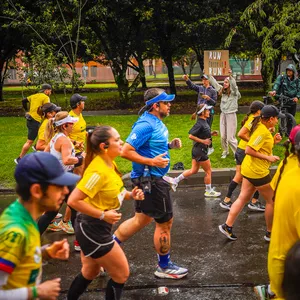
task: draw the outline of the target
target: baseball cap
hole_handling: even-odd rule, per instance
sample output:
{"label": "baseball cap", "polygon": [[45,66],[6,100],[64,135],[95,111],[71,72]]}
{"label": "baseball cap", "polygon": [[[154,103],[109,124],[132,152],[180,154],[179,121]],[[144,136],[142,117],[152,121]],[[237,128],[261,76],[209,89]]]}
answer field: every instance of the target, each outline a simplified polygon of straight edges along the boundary
{"label": "baseball cap", "polygon": [[201,79],[203,79],[203,78],[207,80],[209,80],[208,76],[204,74],[201,76]]}
{"label": "baseball cap", "polygon": [[49,89],[52,90],[52,86],[49,84],[42,84],[40,91],[41,92],[42,92]]}
{"label": "baseball cap", "polygon": [[26,155],[21,159],[15,170],[14,176],[17,183],[21,185],[30,185],[36,183],[45,183],[52,184],[60,186],[70,186],[75,184],[80,178],[80,176],[64,171],[58,159],[49,153],[45,152],[35,152]]}
{"label": "baseball cap", "polygon": [[300,133],[300,125],[298,125],[294,127],[291,131],[289,137],[290,142],[293,144],[295,144],[296,135],[297,135],[299,131]]}
{"label": "baseball cap", "polygon": [[42,106],[42,110],[45,114],[46,113],[53,111],[57,112],[61,111],[61,107],[56,106],[54,103],[47,103]]}
{"label": "baseball cap", "polygon": [[148,106],[149,105],[155,104],[153,103],[168,101],[166,102],[173,101],[175,98],[175,94],[167,94],[166,92],[162,92],[162,93],[147,101],[144,103]]}
{"label": "baseball cap", "polygon": [[198,115],[201,114],[204,110],[208,110],[212,108],[214,106],[210,106],[206,104],[204,104],[204,105],[197,113]]}
{"label": "baseball cap", "polygon": [[76,108],[78,102],[82,101],[86,101],[87,100],[87,96],[82,96],[79,94],[73,94],[70,99],[70,105],[72,108]]}
{"label": "baseball cap", "polygon": [[285,118],[285,115],[281,113],[280,112],[277,107],[276,107],[273,105],[265,105],[261,110],[261,117],[268,118],[272,117]]}
{"label": "baseball cap", "polygon": [[250,106],[250,111],[254,113],[258,111],[259,110],[260,110],[264,107],[264,103],[261,101],[255,100],[257,101],[253,101]]}
{"label": "baseball cap", "polygon": [[55,121],[54,123],[56,126],[60,126],[67,123],[75,123],[80,119],[73,117],[72,117],[69,115],[63,119]]}

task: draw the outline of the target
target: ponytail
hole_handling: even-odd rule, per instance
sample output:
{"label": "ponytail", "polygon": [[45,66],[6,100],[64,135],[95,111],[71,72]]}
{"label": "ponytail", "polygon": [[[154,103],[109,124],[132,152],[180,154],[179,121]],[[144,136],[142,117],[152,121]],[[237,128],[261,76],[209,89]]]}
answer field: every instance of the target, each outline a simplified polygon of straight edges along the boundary
{"label": "ponytail", "polygon": [[48,144],[56,132],[56,128],[54,128],[54,118],[50,118],[47,123],[46,126],[44,136],[46,144]]}
{"label": "ponytail", "polygon": [[252,112],[248,112],[244,118],[241,123],[241,127],[245,126],[244,125],[247,121],[248,120],[251,113]]}
{"label": "ponytail", "polygon": [[92,130],[88,130],[87,132],[86,145],[86,155],[84,161],[83,174],[93,159],[94,157],[94,152],[92,151],[91,136],[93,132]]}
{"label": "ponytail", "polygon": [[44,118],[45,116],[45,112],[44,114],[42,107],[43,109],[43,106],[39,106],[37,109],[37,113],[40,117]]}
{"label": "ponytail", "polygon": [[252,126],[250,131],[249,136],[251,136],[257,127],[259,122],[261,121],[261,116],[257,116],[256,118],[255,116],[252,122]]}

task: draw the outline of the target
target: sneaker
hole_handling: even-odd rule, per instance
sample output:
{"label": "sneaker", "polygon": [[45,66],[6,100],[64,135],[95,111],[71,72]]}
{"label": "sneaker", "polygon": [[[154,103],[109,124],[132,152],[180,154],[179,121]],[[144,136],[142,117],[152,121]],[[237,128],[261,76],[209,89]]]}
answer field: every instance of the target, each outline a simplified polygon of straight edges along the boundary
{"label": "sneaker", "polygon": [[211,148],[208,148],[208,152],[207,155],[209,156],[210,155],[214,152],[214,148],[213,147],[209,147]]}
{"label": "sneaker", "polygon": [[47,228],[47,230],[57,232],[62,230],[61,223],[62,222],[56,223],[58,222],[52,222],[52,224],[51,222]]}
{"label": "sneaker", "polygon": [[81,250],[81,248],[77,240],[74,240],[74,250],[78,252],[82,251]]}
{"label": "sneaker", "polygon": [[37,150],[35,145],[34,145],[31,147],[34,152],[38,151]]}
{"label": "sneaker", "polygon": [[210,191],[206,191],[204,194],[205,197],[219,197],[221,194],[221,192],[218,192],[214,190],[214,189],[213,187]]}
{"label": "sneaker", "polygon": [[167,268],[163,268],[158,265],[156,270],[154,274],[156,277],[161,278],[176,279],[180,279],[184,277],[188,274],[188,269],[181,267],[178,266],[174,263],[170,261]]}
{"label": "sneaker", "polygon": [[259,211],[264,212],[265,210],[265,206],[264,206],[258,201],[257,200],[254,204],[252,201],[248,204],[248,208],[254,211]]}
{"label": "sneaker", "polygon": [[258,299],[265,300],[271,299],[275,299],[275,294],[269,294],[268,289],[268,284],[264,285],[259,285],[254,287],[254,290],[255,292],[258,297]]}
{"label": "sneaker", "polygon": [[103,267],[102,268],[101,266],[100,271],[96,277],[96,278],[101,277],[106,277],[107,275],[107,273]]}
{"label": "sneaker", "polygon": [[229,152],[224,151],[221,156],[222,159],[225,159],[229,154]]}
{"label": "sneaker", "polygon": [[270,242],[271,236],[271,232],[267,231],[266,232],[266,233],[264,237],[264,240],[268,242]]}
{"label": "sneaker", "polygon": [[63,232],[64,231],[69,234],[74,234],[74,231],[71,221],[66,222],[60,221]]}
{"label": "sneaker", "polygon": [[219,225],[219,229],[221,233],[222,233],[229,239],[233,241],[237,240],[237,236],[234,235],[232,231],[232,227],[227,226],[226,224],[221,224],[223,225]]}
{"label": "sneaker", "polygon": [[229,210],[230,210],[231,207],[233,203],[231,201],[227,202],[226,202],[223,200],[219,205],[223,208]]}
{"label": "sneaker", "polygon": [[163,179],[170,184],[171,188],[175,193],[178,185],[178,183],[176,183],[175,179],[169,176],[163,176]]}
{"label": "sneaker", "polygon": [[14,160],[15,164],[19,165],[17,164],[20,162],[21,158],[19,157],[15,159]]}
{"label": "sneaker", "polygon": [[63,216],[62,215],[61,213],[57,213],[57,216],[56,214],[55,219],[59,219]]}

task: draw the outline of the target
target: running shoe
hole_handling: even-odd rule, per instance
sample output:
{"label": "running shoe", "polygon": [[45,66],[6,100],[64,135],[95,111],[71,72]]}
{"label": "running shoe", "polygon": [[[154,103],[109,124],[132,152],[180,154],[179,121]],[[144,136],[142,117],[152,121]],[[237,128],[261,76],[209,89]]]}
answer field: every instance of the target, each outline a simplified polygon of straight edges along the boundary
{"label": "running shoe", "polygon": [[99,277],[106,277],[107,275],[107,273],[103,267],[102,268],[101,266],[100,271],[96,277],[96,278]]}
{"label": "running shoe", "polygon": [[222,159],[225,159],[229,154],[229,152],[224,151],[221,156]]}
{"label": "running shoe", "polygon": [[78,252],[82,251],[81,250],[81,248],[77,240],[74,240],[74,250]]}
{"label": "running shoe", "polygon": [[35,145],[34,145],[31,147],[34,152],[38,151],[37,150]]}
{"label": "running shoe", "polygon": [[61,213],[57,213],[57,216],[56,214],[55,219],[59,219],[63,216],[62,215]]}
{"label": "running shoe", "polygon": [[62,230],[69,234],[74,234],[74,231],[71,221],[66,222],[60,221]]}
{"label": "running shoe", "polygon": [[21,158],[19,157],[15,159],[14,160],[15,164],[19,165],[17,164],[20,162]]}
{"label": "running shoe", "polygon": [[47,228],[47,230],[57,232],[62,230],[61,223],[62,222],[56,223],[58,222],[52,222],[52,224],[51,222]]}
{"label": "running shoe", "polygon": [[230,210],[233,203],[231,201],[227,202],[226,203],[224,199],[219,205],[223,208],[229,210]]}
{"label": "running shoe", "polygon": [[268,242],[270,242],[271,236],[271,232],[267,231],[266,232],[266,233],[264,237],[264,240]]}
{"label": "running shoe", "polygon": [[163,179],[170,184],[171,188],[175,193],[178,185],[178,183],[176,183],[175,179],[169,176],[163,176]]}
{"label": "running shoe", "polygon": [[237,240],[237,236],[234,235],[232,231],[232,227],[227,226],[226,224],[221,224],[223,225],[219,225],[219,229],[221,233],[222,233],[229,239],[233,241]]}
{"label": "running shoe", "polygon": [[248,204],[248,208],[254,211],[258,211],[263,212],[265,211],[265,206],[263,205],[258,201],[254,202],[256,203],[251,202]]}
{"label": "running shoe", "polygon": [[254,287],[254,290],[256,294],[258,297],[258,299],[262,300],[275,299],[275,294],[269,294],[268,289],[268,284],[264,285],[258,285]]}
{"label": "running shoe", "polygon": [[208,148],[208,153],[207,154],[208,156],[212,154],[214,152],[214,148],[212,147],[210,148]]}
{"label": "running shoe", "polygon": [[210,191],[206,191],[204,194],[205,197],[219,197],[221,194],[221,192],[218,192],[214,190],[214,189],[213,187]]}
{"label": "running shoe", "polygon": [[158,265],[156,270],[154,274],[157,277],[161,278],[176,279],[180,279],[184,277],[188,274],[188,269],[181,267],[178,266],[174,263],[170,261],[167,268],[163,268]]}

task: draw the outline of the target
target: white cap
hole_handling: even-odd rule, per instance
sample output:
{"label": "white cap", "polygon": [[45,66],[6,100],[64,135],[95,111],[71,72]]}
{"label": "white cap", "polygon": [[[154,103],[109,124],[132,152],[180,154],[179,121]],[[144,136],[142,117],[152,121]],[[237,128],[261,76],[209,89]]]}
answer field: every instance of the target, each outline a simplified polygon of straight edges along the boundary
{"label": "white cap", "polygon": [[66,118],[56,121],[53,123],[57,126],[60,126],[67,123],[75,123],[80,119],[72,117],[69,114]]}
{"label": "white cap", "polygon": [[197,112],[198,115],[202,113],[204,110],[208,110],[212,108],[214,106],[210,106],[206,104]]}

